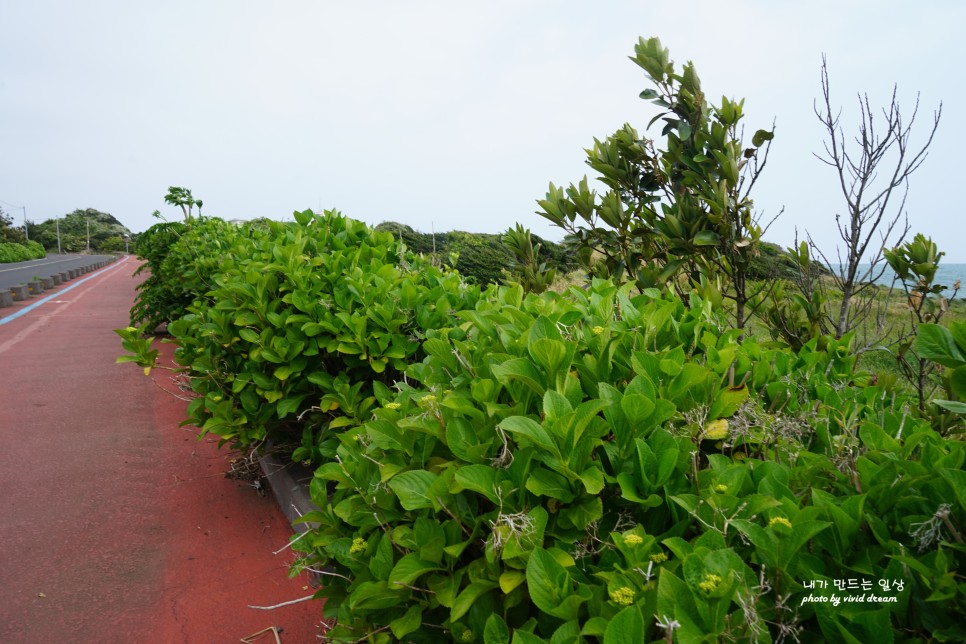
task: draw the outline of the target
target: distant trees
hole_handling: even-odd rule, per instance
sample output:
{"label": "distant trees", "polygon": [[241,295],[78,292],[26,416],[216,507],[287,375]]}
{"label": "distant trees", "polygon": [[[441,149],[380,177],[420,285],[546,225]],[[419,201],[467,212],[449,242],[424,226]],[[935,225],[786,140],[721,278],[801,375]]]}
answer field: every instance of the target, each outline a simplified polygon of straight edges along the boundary
{"label": "distant trees", "polygon": [[[481,285],[500,282],[505,278],[504,270],[512,266],[514,262],[514,251],[504,243],[504,238],[500,235],[454,231],[439,233],[424,233],[416,231],[409,226],[395,222],[384,222],[376,226],[376,230],[392,232],[410,251],[446,259],[455,258],[454,267],[464,276]],[[531,235],[531,242],[536,261],[560,272],[565,273],[576,268],[576,263],[562,246]]]}
{"label": "distant trees", "polygon": [[49,219],[39,224],[32,224],[30,228],[31,238],[39,242],[47,249],[56,251],[58,247],[58,228],[60,237],[60,247],[63,252],[83,252],[89,247],[91,251],[104,252],[123,250],[124,246],[123,237],[131,235],[130,230],[109,214],[92,208],[78,209],[59,219]]}
{"label": "distant trees", "polygon": [[25,240],[23,229],[16,225],[13,218],[0,208],[0,242],[17,243],[23,243]]}

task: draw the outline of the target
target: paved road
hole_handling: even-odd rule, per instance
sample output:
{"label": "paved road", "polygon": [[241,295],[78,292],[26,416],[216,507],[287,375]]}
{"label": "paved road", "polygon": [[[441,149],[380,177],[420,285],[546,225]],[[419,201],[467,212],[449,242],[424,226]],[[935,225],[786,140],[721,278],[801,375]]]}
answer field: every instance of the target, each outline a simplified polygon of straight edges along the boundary
{"label": "paved road", "polygon": [[[233,642],[272,625],[284,626],[283,642],[316,642],[321,610],[317,602],[303,602],[272,611],[252,610],[248,605],[272,605],[312,594],[304,577],[286,579],[291,550],[272,555],[286,544],[292,530],[269,497],[260,497],[245,483],[224,479],[229,454],[218,450],[214,440],[198,441],[192,429],[178,427],[186,406],[168,371],[156,369],[146,378],[136,365],[113,363],[121,348],[112,329],[126,326],[137,280],[131,278],[136,263],[128,258],[90,274],[89,279],[0,326],[0,560],[0,643]],[[162,345],[163,355],[170,359],[172,345]]]}
{"label": "paved road", "polygon": [[48,254],[45,258],[23,262],[0,264],[0,289],[28,282],[37,277],[48,277],[52,274],[93,264],[97,262],[111,259],[112,255],[62,254]]}

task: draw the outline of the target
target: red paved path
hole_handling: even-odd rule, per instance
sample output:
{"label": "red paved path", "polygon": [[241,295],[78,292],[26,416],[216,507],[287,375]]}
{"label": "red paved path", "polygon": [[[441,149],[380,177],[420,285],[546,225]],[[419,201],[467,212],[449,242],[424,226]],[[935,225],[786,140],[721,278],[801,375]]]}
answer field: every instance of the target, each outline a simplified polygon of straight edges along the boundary
{"label": "red paved path", "polygon": [[[0,642],[195,643],[235,642],[270,625],[282,626],[284,643],[318,642],[320,610],[318,602],[310,601],[267,612],[249,609],[248,604],[271,605],[311,594],[304,576],[290,581],[286,575],[292,553],[271,554],[286,544],[291,530],[270,497],[259,498],[248,485],[223,478],[229,454],[218,451],[214,441],[197,441],[192,430],[178,427],[186,403],[161,390],[173,390],[169,372],[155,369],[147,379],[135,365],[115,365],[121,346],[112,329],[125,326],[134,295],[133,260],[103,268],[90,280],[0,328]],[[274,642],[270,635],[256,642]]]}

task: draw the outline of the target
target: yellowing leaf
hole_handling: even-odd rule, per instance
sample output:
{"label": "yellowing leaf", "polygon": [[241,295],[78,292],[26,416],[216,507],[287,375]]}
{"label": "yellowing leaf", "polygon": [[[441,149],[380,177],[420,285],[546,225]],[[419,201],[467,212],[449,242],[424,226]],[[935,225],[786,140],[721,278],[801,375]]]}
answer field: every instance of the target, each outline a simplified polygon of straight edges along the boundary
{"label": "yellowing leaf", "polygon": [[708,424],[705,428],[702,438],[710,440],[720,440],[726,438],[728,435],[728,421],[725,419],[718,419]]}
{"label": "yellowing leaf", "polygon": [[508,594],[525,580],[525,574],[521,571],[508,571],[503,573],[502,573],[499,579],[499,585],[504,594]]}
{"label": "yellowing leaf", "polygon": [[143,368],[143,372],[145,376],[148,376],[150,373],[152,368],[149,366],[147,366]]}

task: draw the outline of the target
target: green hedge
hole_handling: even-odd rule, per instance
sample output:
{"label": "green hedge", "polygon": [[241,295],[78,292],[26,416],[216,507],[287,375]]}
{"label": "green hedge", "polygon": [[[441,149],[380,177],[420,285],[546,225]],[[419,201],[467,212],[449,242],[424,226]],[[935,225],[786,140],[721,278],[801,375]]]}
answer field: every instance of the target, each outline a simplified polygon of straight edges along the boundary
{"label": "green hedge", "polygon": [[46,257],[46,252],[42,245],[32,240],[23,243],[7,242],[0,242],[0,263],[6,263],[26,261],[34,259],[38,259]]}
{"label": "green hedge", "polygon": [[138,236],[135,253],[145,261],[135,274],[147,271],[148,277],[137,287],[138,295],[130,313],[132,326],[144,325],[153,330],[160,325],[177,319],[183,315],[190,304],[210,287],[212,275],[219,269],[223,255],[239,232],[237,227],[220,219],[198,217],[187,223],[175,222],[157,224]]}
{"label": "green hedge", "polygon": [[198,396],[189,406],[189,419],[198,426],[240,446],[249,446],[267,439],[296,445],[295,460],[318,462],[334,454],[335,442],[330,432],[368,417],[378,391],[383,396],[411,363],[423,358],[421,343],[429,330],[454,325],[453,310],[475,304],[480,289],[466,284],[460,275],[432,266],[426,258],[407,253],[391,234],[374,231],[364,224],[332,212],[320,217],[309,211],[296,214],[297,224],[266,222],[246,235],[236,235],[229,250],[218,258],[209,286],[168,328],[179,344],[176,359],[194,374],[207,374],[191,381]]}
{"label": "green hedge", "polygon": [[[914,413],[915,401],[857,371],[850,338],[819,338],[794,351],[740,336],[708,302],[599,281],[561,294],[524,295],[521,287],[478,288],[402,249],[397,239],[334,213],[304,212],[291,224],[270,223],[224,240],[207,286],[169,327],[179,342],[177,357],[197,396],[189,405],[189,421],[239,447],[256,448],[268,440],[290,442],[293,458],[318,465],[309,490],[319,509],[303,518],[315,527],[292,542],[301,555],[293,572],[308,568],[324,572],[324,614],[338,622],[327,635],[332,641],[533,643],[682,641],[888,641],[963,640],[966,587],[962,581],[966,449],[961,441],[940,435]],[[133,327],[119,332],[134,361],[152,366],[151,345]],[[172,248],[189,258],[218,240],[184,235]],[[874,595],[890,602],[843,600]],[[872,588],[835,588],[852,580]]]}

